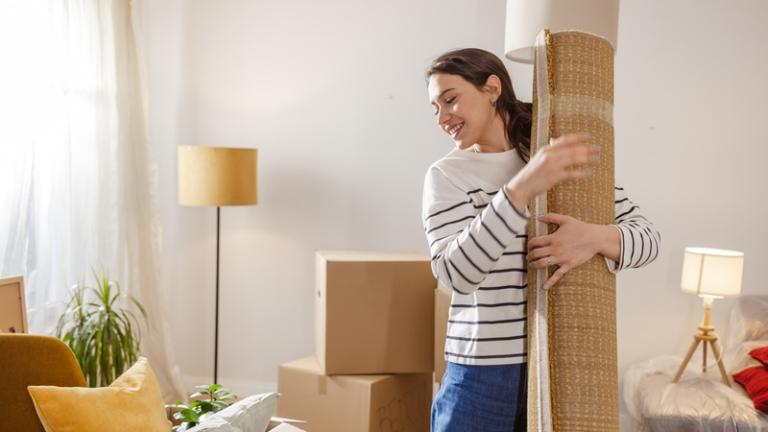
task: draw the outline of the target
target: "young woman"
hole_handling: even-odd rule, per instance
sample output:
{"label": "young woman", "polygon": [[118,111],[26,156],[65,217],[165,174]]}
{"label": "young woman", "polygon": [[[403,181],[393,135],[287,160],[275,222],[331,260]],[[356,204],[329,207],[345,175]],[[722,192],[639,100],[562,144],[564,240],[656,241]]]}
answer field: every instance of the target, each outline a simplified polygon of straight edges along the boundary
{"label": "young woman", "polygon": [[447,368],[432,409],[432,430],[436,432],[471,431],[525,431],[526,395],[526,328],[527,268],[558,267],[545,286],[554,286],[563,275],[598,254],[603,256],[610,271],[643,266],[657,258],[660,240],[659,233],[619,187],[615,188],[616,219],[613,225],[589,224],[565,215],[548,214],[539,219],[560,226],[555,233],[527,240],[526,229],[530,216],[526,205],[530,199],[562,182],[587,177],[598,158],[598,151],[585,134],[564,135],[530,158],[531,106],[516,99],[508,73],[500,59],[493,54],[479,49],[463,49],[446,53],[435,59],[427,71],[429,97],[440,128],[453,139],[456,147],[430,167],[425,178],[423,202],[423,220],[432,258],[432,269],[441,284],[453,291],[445,349]]}

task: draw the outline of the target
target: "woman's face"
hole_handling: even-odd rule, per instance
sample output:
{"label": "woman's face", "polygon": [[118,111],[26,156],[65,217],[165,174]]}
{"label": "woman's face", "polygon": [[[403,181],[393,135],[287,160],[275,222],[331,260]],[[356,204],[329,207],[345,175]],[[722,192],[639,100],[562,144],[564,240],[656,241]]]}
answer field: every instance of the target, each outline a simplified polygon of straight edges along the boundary
{"label": "woman's face", "polygon": [[459,149],[466,149],[478,142],[488,131],[496,114],[493,103],[496,97],[493,91],[487,92],[478,90],[475,86],[460,76],[449,74],[432,74],[429,79],[428,90],[430,101],[435,111],[439,127],[453,139]]}

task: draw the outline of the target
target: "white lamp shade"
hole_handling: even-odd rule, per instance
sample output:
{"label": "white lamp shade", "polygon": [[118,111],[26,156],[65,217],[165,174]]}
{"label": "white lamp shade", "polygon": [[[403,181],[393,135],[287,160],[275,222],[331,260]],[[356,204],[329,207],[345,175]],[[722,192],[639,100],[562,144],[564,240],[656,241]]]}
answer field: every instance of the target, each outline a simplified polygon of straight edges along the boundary
{"label": "white lamp shade", "polygon": [[681,287],[682,291],[704,297],[722,297],[739,295],[741,290],[744,254],[740,252],[720,249],[700,248],[689,248],[685,249],[682,274]]}
{"label": "white lamp shade", "polygon": [[506,15],[506,28],[505,49],[506,57],[516,62],[533,63],[533,48],[536,36],[545,28],[553,32],[575,30],[591,33],[604,38],[612,44],[615,51],[617,44],[619,0],[507,0]]}

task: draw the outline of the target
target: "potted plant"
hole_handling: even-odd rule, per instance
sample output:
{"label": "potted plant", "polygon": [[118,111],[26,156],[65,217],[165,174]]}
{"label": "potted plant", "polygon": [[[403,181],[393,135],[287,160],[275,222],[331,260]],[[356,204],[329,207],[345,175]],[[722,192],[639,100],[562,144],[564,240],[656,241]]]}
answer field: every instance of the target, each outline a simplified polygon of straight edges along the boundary
{"label": "potted plant", "polygon": [[181,422],[172,428],[172,432],[183,432],[197,425],[200,421],[203,415],[219,411],[227,407],[235,400],[236,396],[231,393],[218,384],[204,385],[194,387],[199,391],[190,396],[192,400],[188,405],[178,401],[174,409],[174,419]]}
{"label": "potted plant", "polygon": [[[119,282],[110,279],[105,269],[100,275],[91,270],[97,286],[92,287],[80,282],[73,286],[71,298],[58,322],[56,333],[74,352],[89,386],[93,387],[106,386],[110,384],[137,360],[140,348],[140,325],[136,314],[129,307],[134,306],[146,324],[147,314],[142,305],[132,296],[123,294]],[[121,304],[127,300],[127,308]]]}

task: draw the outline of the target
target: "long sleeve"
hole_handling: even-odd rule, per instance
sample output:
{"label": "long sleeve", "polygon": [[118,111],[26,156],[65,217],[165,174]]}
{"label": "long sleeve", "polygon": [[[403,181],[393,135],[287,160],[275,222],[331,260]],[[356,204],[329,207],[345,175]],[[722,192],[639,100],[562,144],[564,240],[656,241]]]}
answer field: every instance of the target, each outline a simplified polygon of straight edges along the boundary
{"label": "long sleeve", "polygon": [[[455,185],[440,169],[433,166],[428,172],[425,179],[422,216],[432,259],[432,270],[440,282],[460,294],[469,294],[477,290],[490,273],[501,271],[525,271],[525,269],[512,269],[494,270],[495,265],[509,245],[515,240],[525,236],[528,216],[518,212],[505,192],[503,187],[497,191],[486,191],[479,189],[465,191]],[[494,196],[486,206],[476,205],[472,194],[485,194]]]}
{"label": "long sleeve", "polygon": [[621,255],[618,262],[606,258],[609,269],[614,272],[630,268],[640,268],[652,262],[658,257],[661,239],[661,235],[651,222],[641,214],[639,206],[630,200],[623,188],[616,186],[615,191],[615,227],[619,230],[621,245]]}

